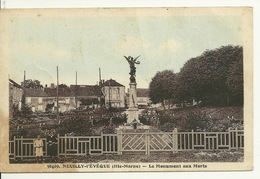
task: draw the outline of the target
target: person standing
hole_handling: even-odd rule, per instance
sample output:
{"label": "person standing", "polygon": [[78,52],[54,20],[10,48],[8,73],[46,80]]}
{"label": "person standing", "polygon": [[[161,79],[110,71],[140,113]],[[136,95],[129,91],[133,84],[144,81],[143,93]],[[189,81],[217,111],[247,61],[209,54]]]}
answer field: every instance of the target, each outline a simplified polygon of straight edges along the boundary
{"label": "person standing", "polygon": [[51,162],[56,162],[57,150],[57,141],[56,137],[55,137],[53,132],[51,132],[49,136],[47,138],[48,149],[47,153],[50,157]]}
{"label": "person standing", "polygon": [[39,163],[39,159],[40,157],[42,163],[43,161],[43,142],[40,135],[38,135],[36,140],[34,142],[35,153],[37,161],[37,163]]}

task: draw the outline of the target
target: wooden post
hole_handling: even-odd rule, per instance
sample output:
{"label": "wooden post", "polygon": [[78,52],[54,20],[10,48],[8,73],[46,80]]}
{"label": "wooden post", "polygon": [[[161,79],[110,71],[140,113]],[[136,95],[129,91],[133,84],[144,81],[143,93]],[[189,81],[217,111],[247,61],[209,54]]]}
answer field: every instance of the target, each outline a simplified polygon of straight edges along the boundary
{"label": "wooden post", "polygon": [[174,128],[173,133],[173,153],[177,153],[178,151],[178,133],[177,128]]}
{"label": "wooden post", "polygon": [[207,136],[206,132],[203,132],[204,138],[204,142],[205,148],[204,148],[206,151],[207,147],[207,141],[206,136]]}
{"label": "wooden post", "polygon": [[117,132],[117,153],[118,155],[122,155],[122,130],[118,129]]}
{"label": "wooden post", "polygon": [[[101,153],[102,155],[104,150],[103,147],[103,132],[101,130]],[[111,141],[110,140],[110,142],[111,142]],[[110,145],[111,145],[111,144],[110,143]]]}
{"label": "wooden post", "polygon": [[23,160],[23,136],[21,136],[21,160]]}
{"label": "wooden post", "polygon": [[[194,144],[195,146],[194,141],[194,132],[193,128],[191,132],[192,134],[192,144],[191,148],[192,146],[192,150],[194,150]],[[197,142],[197,141],[196,140],[196,142]]]}
{"label": "wooden post", "polygon": [[56,90],[57,95],[56,93],[57,107],[57,111],[55,112],[57,112],[56,116],[57,114],[57,120],[60,120],[59,111],[59,78],[58,65],[57,67],[57,87],[56,88],[57,92]]}
{"label": "wooden post", "polygon": [[238,150],[238,130],[239,129],[235,128],[236,136],[236,143],[235,141],[236,146],[236,150]]}
{"label": "wooden post", "polygon": [[229,150],[231,150],[231,130],[232,129],[228,128],[229,140]]}
{"label": "wooden post", "polygon": [[64,137],[65,141],[65,149],[64,147],[65,158],[67,155],[67,137],[66,133]]}
{"label": "wooden post", "polygon": [[146,155],[150,155],[150,137],[149,130],[150,129],[146,130],[145,134],[146,148]]}
{"label": "wooden post", "polygon": [[14,161],[16,158],[16,137],[14,135],[14,140],[13,138],[14,144]]}
{"label": "wooden post", "polygon": [[59,138],[60,138],[58,133],[57,138],[57,155],[59,158],[59,152],[60,154],[59,150],[60,146],[60,142]]}

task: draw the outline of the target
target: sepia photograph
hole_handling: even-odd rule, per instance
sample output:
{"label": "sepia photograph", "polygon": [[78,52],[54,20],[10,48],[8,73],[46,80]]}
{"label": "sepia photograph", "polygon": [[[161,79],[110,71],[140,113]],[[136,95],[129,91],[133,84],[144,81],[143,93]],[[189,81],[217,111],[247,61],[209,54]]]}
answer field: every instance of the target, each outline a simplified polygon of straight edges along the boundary
{"label": "sepia photograph", "polygon": [[4,135],[1,136],[1,171],[12,172],[56,172],[157,171],[206,171],[253,170],[253,136],[252,132],[253,114],[252,101],[253,97],[252,18],[252,9],[248,7],[230,7],[228,8],[120,8],[66,9],[0,10],[0,22],[4,25],[0,28],[1,42],[0,60],[1,66],[1,81],[6,95],[1,102],[1,124]]}

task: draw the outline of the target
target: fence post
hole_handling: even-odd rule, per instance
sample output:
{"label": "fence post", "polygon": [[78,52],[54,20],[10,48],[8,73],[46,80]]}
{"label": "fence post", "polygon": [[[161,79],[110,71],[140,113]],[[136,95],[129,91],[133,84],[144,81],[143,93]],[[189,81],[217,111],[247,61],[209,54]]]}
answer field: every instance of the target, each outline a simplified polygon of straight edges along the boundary
{"label": "fence post", "polygon": [[59,153],[60,146],[59,133],[57,136],[57,142],[58,140],[57,145],[57,155],[59,158],[59,155],[60,151]]}
{"label": "fence post", "polygon": [[239,129],[235,128],[236,132],[235,130],[236,134],[236,143],[235,141],[236,146],[236,150],[238,150],[238,130]]}
{"label": "fence post", "polygon": [[192,136],[192,146],[191,147],[193,151],[194,148],[194,132],[193,128],[191,132]]}
{"label": "fence post", "polygon": [[[104,150],[103,147],[103,131],[101,131],[101,153],[102,155]],[[111,142],[111,141],[110,140],[110,142]]]}
{"label": "fence post", "polygon": [[16,160],[16,137],[15,135],[13,141],[14,139],[14,160]]}
{"label": "fence post", "polygon": [[65,141],[65,148],[64,149],[65,157],[67,157],[67,137],[66,133],[64,137]]}
{"label": "fence post", "polygon": [[229,138],[229,150],[231,150],[231,130],[229,126],[228,130]]}
{"label": "fence post", "polygon": [[150,129],[146,130],[145,136],[147,137],[145,137],[146,143],[146,155],[150,155],[150,137],[149,130]]}
{"label": "fence post", "polygon": [[21,160],[23,160],[23,136],[21,136]]}
{"label": "fence post", "polygon": [[178,132],[177,128],[174,128],[173,133],[173,153],[177,153],[178,151]]}
{"label": "fence post", "polygon": [[122,155],[122,130],[118,129],[117,132],[117,147],[118,145],[117,149],[117,153],[118,155]]}

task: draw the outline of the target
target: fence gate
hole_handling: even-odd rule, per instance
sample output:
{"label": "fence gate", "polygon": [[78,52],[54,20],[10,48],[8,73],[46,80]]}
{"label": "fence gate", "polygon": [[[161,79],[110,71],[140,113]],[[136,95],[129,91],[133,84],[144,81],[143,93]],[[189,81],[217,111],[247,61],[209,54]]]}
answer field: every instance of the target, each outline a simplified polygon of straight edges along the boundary
{"label": "fence gate", "polygon": [[122,131],[118,131],[118,154],[121,154],[120,155],[124,152],[146,152],[144,153],[149,156],[150,152],[170,151],[175,152],[177,151],[177,131],[169,132],[152,132],[150,133],[148,129],[146,132],[140,133],[129,133],[127,132],[123,133]]}
{"label": "fence gate", "polygon": [[131,152],[146,152],[147,150],[147,142],[146,137],[148,136],[144,135],[147,133],[122,133],[121,131],[120,135],[119,139],[120,139],[118,142],[120,146],[118,148],[118,153],[121,154],[126,151]]}

